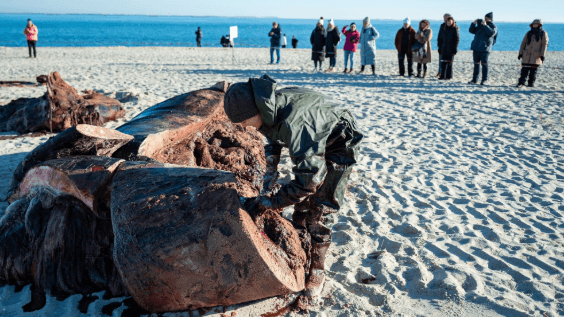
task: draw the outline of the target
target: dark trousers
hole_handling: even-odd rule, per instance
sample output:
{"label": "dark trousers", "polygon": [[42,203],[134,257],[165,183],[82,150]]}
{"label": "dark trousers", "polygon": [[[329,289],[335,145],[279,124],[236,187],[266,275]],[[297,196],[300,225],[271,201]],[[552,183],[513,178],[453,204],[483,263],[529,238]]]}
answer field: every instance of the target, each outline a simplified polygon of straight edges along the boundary
{"label": "dark trousers", "polygon": [[398,53],[399,67],[400,76],[404,76],[405,74],[405,65],[404,61],[407,57],[408,74],[410,76],[414,75],[413,74],[413,64],[412,53],[407,53],[402,51]]}
{"label": "dark trousers", "polygon": [[330,57],[330,67],[332,68],[336,66],[336,57]]}
{"label": "dark trousers", "polygon": [[418,74],[420,74],[422,69],[426,74],[427,70],[427,64],[423,63],[418,63],[417,66],[417,70]]}
{"label": "dark trousers", "polygon": [[452,77],[453,71],[453,64],[454,56],[452,55],[442,55],[441,68],[441,72],[442,78],[449,79],[453,78]]}
{"label": "dark trousers", "polygon": [[197,47],[201,47],[201,39],[196,39],[197,43]]}
{"label": "dark trousers", "polygon": [[343,119],[334,129],[328,139],[325,157],[327,169],[327,173],[325,179],[322,184],[315,193],[296,205],[294,209],[293,220],[297,223],[306,227],[311,236],[313,244],[318,243],[331,242],[331,236],[332,228],[336,220],[336,214],[342,205],[348,182],[353,166],[356,162],[357,153],[357,149],[363,137],[362,133],[359,133],[352,115],[348,114],[351,119]]}
{"label": "dark trousers", "polygon": [[482,82],[486,82],[488,79],[488,63],[490,52],[481,52],[473,51],[473,55],[474,67],[473,77],[472,81],[477,82],[479,74],[480,74],[480,64],[482,67]]}
{"label": "dark trousers", "polygon": [[530,64],[523,64],[522,66],[520,79],[519,80],[519,84],[524,85],[528,76],[528,84],[529,86],[533,86],[535,81],[536,81],[536,74],[538,69],[538,65]]}
{"label": "dark trousers", "polygon": [[314,60],[314,64],[317,69],[318,66],[318,62],[319,64],[319,68],[321,69],[322,67],[322,63],[324,63],[320,60]]}
{"label": "dark trousers", "polygon": [[29,53],[29,57],[32,57],[32,48],[33,50],[33,57],[36,57],[36,42],[38,41],[31,41],[29,40],[27,41]]}

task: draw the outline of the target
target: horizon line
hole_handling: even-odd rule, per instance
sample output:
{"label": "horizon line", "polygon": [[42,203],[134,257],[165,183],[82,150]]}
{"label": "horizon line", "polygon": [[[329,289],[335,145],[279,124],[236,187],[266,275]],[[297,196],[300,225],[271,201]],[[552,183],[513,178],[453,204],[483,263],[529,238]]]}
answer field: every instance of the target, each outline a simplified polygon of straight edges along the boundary
{"label": "horizon line", "polygon": [[[105,16],[128,16],[151,17],[179,17],[202,18],[229,18],[252,19],[257,19],[300,20],[318,20],[315,18],[310,19],[302,18],[283,18],[271,16],[257,17],[259,16],[225,16],[203,15],[163,15],[141,14],[124,14],[86,13],[45,13],[23,12],[4,12],[0,11],[0,14],[25,14],[48,15],[82,15]],[[390,18],[384,19],[376,19],[371,18],[372,21],[403,21],[403,19],[394,19]],[[526,21],[492,21],[495,23],[531,23]],[[564,22],[543,21],[543,24],[547,23],[560,24],[564,24]],[[442,22],[442,19],[427,19],[427,20],[435,22],[437,21]],[[457,22],[471,22],[474,20],[459,20]],[[338,19],[338,18],[334,20],[351,20],[349,19]]]}

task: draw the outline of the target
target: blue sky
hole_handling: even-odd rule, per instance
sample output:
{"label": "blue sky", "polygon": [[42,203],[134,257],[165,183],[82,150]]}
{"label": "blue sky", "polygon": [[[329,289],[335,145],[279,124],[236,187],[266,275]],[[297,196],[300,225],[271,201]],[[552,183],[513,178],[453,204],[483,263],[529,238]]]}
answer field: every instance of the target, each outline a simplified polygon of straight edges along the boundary
{"label": "blue sky", "polygon": [[445,1],[399,0],[291,0],[286,1],[254,0],[201,0],[197,1],[165,0],[140,0],[134,1],[108,0],[0,0],[0,13],[75,13],[120,14],[179,15],[214,16],[243,16],[309,19],[321,17],[339,19],[358,19],[368,15],[373,19],[393,19],[400,20],[408,16],[416,21],[424,18],[434,20],[441,19],[443,13],[449,12],[458,20],[473,20],[493,10],[495,21],[531,21],[537,17],[549,22],[564,22],[564,0],[544,0],[540,1],[524,0],[455,0]]}

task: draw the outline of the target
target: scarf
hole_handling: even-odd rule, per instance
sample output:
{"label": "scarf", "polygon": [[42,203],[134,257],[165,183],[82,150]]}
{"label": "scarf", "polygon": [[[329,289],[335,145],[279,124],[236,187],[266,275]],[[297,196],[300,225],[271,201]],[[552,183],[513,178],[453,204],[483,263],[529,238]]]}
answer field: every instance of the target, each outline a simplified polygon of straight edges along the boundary
{"label": "scarf", "polygon": [[370,23],[366,26],[362,28],[365,30],[373,27],[372,26],[372,25]]}
{"label": "scarf", "polygon": [[543,31],[542,27],[534,28],[531,27],[531,31],[528,32],[527,37],[527,44],[530,44],[533,36],[534,34],[536,42],[540,41],[541,36],[544,34],[544,29]]}

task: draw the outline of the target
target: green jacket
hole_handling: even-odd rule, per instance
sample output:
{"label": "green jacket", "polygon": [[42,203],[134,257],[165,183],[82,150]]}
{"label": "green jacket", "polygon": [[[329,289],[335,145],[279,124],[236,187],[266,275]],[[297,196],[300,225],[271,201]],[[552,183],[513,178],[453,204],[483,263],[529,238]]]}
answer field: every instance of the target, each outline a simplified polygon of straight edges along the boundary
{"label": "green jacket", "polygon": [[[249,81],[252,86],[255,102],[259,110],[263,124],[259,131],[269,139],[265,148],[265,153],[267,157],[271,155],[280,155],[282,147],[288,147],[290,157],[294,165],[293,171],[295,178],[289,183],[283,186],[274,198],[273,203],[275,207],[284,207],[298,203],[307,197],[315,193],[324,180],[327,173],[326,158],[326,148],[328,144],[328,139],[336,137],[332,133],[336,126],[344,120],[355,126],[354,118],[349,112],[334,101],[320,93],[307,89],[296,87],[286,88],[276,91],[276,82],[266,74],[259,78],[251,78]],[[352,158],[347,161],[351,164],[355,164],[353,151]],[[341,136],[337,132],[337,137]]]}

